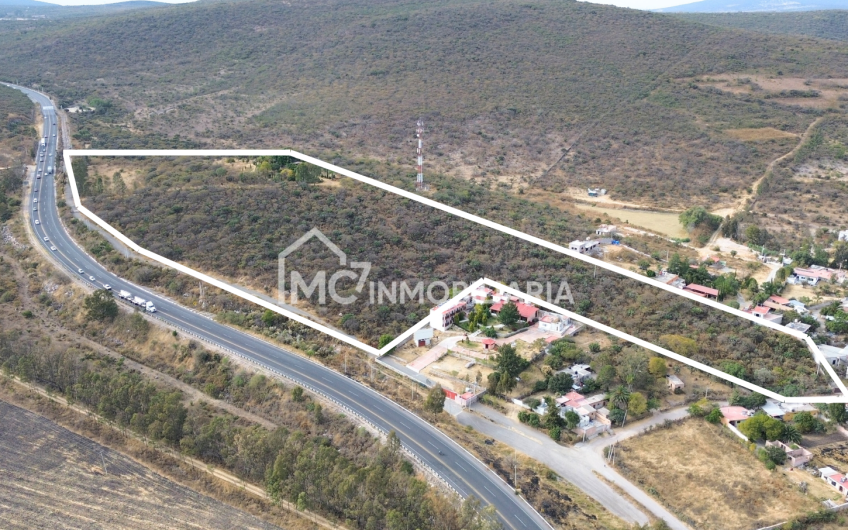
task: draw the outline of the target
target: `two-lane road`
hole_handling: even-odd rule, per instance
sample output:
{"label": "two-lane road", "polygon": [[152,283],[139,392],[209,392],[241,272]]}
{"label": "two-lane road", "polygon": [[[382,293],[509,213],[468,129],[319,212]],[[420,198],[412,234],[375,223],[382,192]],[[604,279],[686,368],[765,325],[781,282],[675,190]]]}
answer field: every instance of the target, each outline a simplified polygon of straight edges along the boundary
{"label": "two-lane road", "polygon": [[[451,439],[424,420],[373,390],[319,364],[257,338],[216,322],[120,278],[107,271],[76,245],[59,221],[54,180],[57,144],[57,117],[51,101],[43,94],[21,87],[9,85],[22,91],[41,106],[45,121],[46,145],[44,149],[44,160],[39,160],[37,171],[41,171],[42,179],[32,178],[32,191],[26,199],[28,207],[37,206],[31,217],[32,228],[45,246],[63,266],[98,288],[108,283],[115,290],[126,290],[153,302],[158,310],[156,315],[167,323],[220,346],[316,391],[346,407],[353,413],[385,432],[394,430],[407,450],[436,473],[462,496],[474,495],[484,503],[494,505],[505,528],[519,530],[552,528],[529,504],[488,468]],[[45,172],[50,166],[54,170]]]}

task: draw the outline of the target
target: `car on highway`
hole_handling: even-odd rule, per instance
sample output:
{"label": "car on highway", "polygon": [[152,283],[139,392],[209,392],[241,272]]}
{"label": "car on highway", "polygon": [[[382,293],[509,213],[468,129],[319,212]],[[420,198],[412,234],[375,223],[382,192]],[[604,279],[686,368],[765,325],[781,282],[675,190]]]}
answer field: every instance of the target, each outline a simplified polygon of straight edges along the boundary
{"label": "car on highway", "polygon": [[50,250],[53,251],[57,251],[57,248],[54,246],[50,246]]}
{"label": "car on highway", "polygon": [[83,274],[84,272],[82,268],[78,268],[78,272],[79,274]]}
{"label": "car on highway", "polygon": [[36,219],[34,223],[36,225],[40,225],[40,221]]}
{"label": "car on highway", "polygon": [[90,275],[89,278],[89,280],[93,282],[94,281],[96,281],[96,278],[95,277]]}
{"label": "car on highway", "polygon": [[38,192],[38,188],[34,188],[33,190],[33,194],[34,193]]}
{"label": "car on highway", "polygon": [[34,206],[33,209],[33,211],[38,211],[37,208],[37,206]]}
{"label": "car on highway", "polygon": [[33,200],[34,203],[37,203],[38,201],[37,197],[36,199],[35,197]]}
{"label": "car on highway", "polygon": [[54,137],[56,137],[56,133],[54,131],[53,136]]}
{"label": "car on highway", "polygon": [[103,284],[103,289],[111,291],[112,287],[108,284]]}
{"label": "car on highway", "polygon": [[44,238],[43,236],[43,240],[46,242],[49,241],[49,237],[45,236]]}

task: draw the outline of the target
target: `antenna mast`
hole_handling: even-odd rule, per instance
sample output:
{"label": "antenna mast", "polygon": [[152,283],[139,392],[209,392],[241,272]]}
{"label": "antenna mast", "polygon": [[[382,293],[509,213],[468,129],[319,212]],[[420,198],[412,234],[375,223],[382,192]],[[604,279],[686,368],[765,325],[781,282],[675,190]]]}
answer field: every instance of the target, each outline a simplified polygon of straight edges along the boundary
{"label": "antenna mast", "polygon": [[423,174],[423,146],[422,142],[423,130],[423,122],[420,118],[417,122],[416,135],[418,139],[417,154],[417,168],[416,189],[421,190],[425,189]]}

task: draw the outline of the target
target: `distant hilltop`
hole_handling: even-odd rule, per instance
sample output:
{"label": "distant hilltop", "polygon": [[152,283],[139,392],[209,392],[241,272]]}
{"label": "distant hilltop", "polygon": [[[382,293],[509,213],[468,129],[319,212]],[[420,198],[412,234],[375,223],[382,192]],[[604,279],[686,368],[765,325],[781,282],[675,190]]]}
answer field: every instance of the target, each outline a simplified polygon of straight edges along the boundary
{"label": "distant hilltop", "polygon": [[703,13],[739,12],[780,12],[848,9],[848,0],[702,0],[697,2],[654,10],[658,12],[680,12]]}

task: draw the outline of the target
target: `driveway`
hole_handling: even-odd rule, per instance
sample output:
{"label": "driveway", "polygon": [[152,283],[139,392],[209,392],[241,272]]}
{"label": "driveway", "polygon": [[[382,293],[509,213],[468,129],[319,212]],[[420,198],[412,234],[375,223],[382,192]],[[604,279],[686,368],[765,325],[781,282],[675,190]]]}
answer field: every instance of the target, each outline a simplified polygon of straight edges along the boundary
{"label": "driveway", "polygon": [[649,426],[661,423],[668,419],[678,419],[687,415],[686,409],[675,409],[618,429],[614,436],[600,438],[572,447],[562,446],[554,442],[542,432],[523,425],[484,405],[475,404],[456,417],[461,424],[470,426],[487,436],[515,448],[549,467],[560,476],[572,483],[600,503],[613,514],[630,523],[647,524],[649,520],[645,513],[630,500],[624,497],[596,475],[597,473],[623,490],[655,516],[665,520],[673,530],[691,530],[681,522],[645,492],[632,484],[607,465],[602,455],[603,447],[617,440],[636,435]]}

